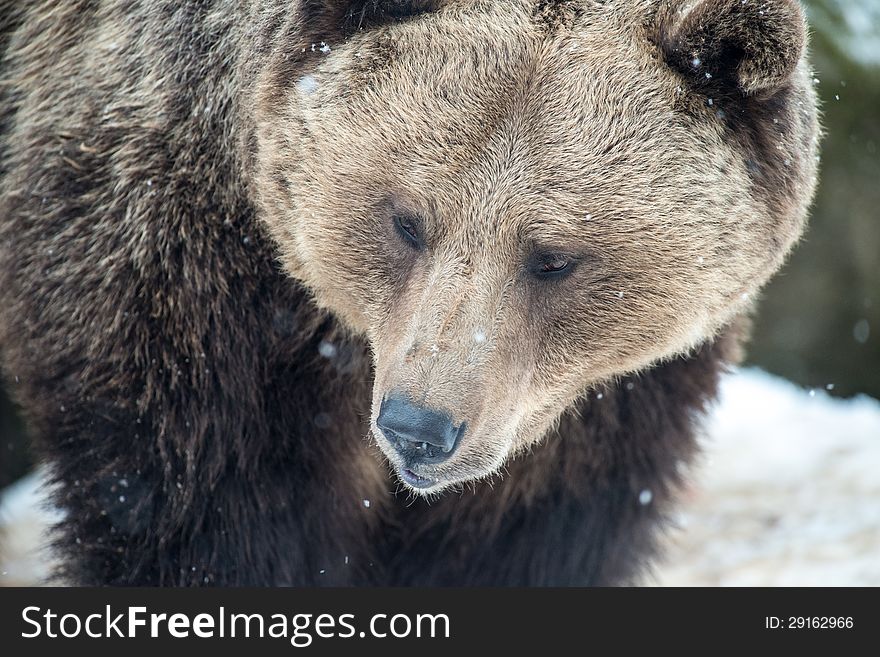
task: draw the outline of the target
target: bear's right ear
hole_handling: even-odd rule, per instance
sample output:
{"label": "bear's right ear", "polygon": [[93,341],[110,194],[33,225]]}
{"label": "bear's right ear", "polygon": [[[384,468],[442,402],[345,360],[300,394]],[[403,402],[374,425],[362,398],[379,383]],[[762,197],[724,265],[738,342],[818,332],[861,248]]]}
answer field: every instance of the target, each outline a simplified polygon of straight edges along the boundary
{"label": "bear's right ear", "polygon": [[802,56],[806,40],[806,24],[800,4],[795,0],[698,0],[690,2],[667,0],[658,12],[656,26],[656,40],[668,64],[684,76],[695,87],[709,89],[724,86],[726,91],[737,91],[748,96],[772,93],[788,81]]}

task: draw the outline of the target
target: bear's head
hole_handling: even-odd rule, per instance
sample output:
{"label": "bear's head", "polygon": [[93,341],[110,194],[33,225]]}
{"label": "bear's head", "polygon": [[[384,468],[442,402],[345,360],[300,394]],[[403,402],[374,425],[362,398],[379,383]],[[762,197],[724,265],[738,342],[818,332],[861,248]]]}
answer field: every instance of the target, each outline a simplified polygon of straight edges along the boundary
{"label": "bear's head", "polygon": [[257,82],[255,181],[263,219],[280,249],[283,266],[313,292],[316,300],[370,342],[376,368],[370,429],[402,481],[425,495],[496,473],[510,456],[534,445],[592,385],[692,350],[747,308],[801,233],[815,182],[818,126],[811,75],[804,57],[806,33],[802,10],[793,0],[590,1],[518,0],[378,1],[366,2],[304,2],[265,48],[272,53]]}

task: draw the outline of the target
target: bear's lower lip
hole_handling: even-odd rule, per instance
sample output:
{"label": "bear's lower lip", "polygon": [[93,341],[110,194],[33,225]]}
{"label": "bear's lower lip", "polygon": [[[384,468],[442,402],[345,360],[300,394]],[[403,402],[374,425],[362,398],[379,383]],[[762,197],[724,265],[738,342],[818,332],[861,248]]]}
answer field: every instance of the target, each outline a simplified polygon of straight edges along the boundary
{"label": "bear's lower lip", "polygon": [[428,488],[435,485],[436,481],[419,475],[408,469],[402,469],[400,472],[401,478],[409,485],[415,488]]}

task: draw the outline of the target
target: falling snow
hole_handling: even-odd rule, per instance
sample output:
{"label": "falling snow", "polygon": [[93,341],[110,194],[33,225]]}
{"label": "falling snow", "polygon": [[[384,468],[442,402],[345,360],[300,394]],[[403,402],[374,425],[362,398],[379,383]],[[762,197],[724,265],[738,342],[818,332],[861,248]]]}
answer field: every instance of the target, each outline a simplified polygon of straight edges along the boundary
{"label": "falling snow", "polygon": [[298,80],[296,87],[299,92],[305,95],[312,95],[318,88],[318,83],[314,75],[307,75]]}
{"label": "falling snow", "polygon": [[856,341],[861,344],[866,344],[870,336],[870,325],[867,319],[861,319],[853,326],[853,336]]}
{"label": "falling snow", "polygon": [[322,341],[319,345],[318,350],[319,354],[325,358],[330,359],[335,358],[338,352],[337,346],[332,343],[327,341]]}

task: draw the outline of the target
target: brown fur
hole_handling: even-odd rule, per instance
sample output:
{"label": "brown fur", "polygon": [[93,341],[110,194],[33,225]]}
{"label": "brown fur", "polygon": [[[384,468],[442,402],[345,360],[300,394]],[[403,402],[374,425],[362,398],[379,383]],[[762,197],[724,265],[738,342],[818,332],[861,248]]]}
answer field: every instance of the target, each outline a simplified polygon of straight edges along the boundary
{"label": "brown fur", "polygon": [[[470,429],[455,458],[423,473],[453,483],[491,474],[513,453],[531,446],[592,385],[690,350],[746,309],[800,234],[815,175],[816,117],[802,109],[815,105],[801,57],[805,35],[800,9],[792,2],[769,3],[759,22],[757,5],[706,0],[685,13],[667,3],[455,3],[417,20],[360,33],[339,44],[330,39],[333,57],[294,47],[282,70],[268,68],[258,83],[258,188],[268,225],[289,272],[310,286],[318,301],[371,341],[376,362],[373,420],[384,396],[401,393],[445,411]],[[568,279],[541,286],[522,271],[535,245],[580,256],[580,268]],[[420,217],[428,244],[426,256],[416,258],[394,239],[390,222],[399,213]],[[314,90],[278,92],[308,72]],[[705,58],[698,72],[682,68],[684,53]],[[399,460],[375,427],[374,434],[393,464]],[[320,37],[304,34],[292,43],[306,44]]]}
{"label": "brown fur", "polygon": [[[255,3],[0,3],[3,56],[0,77],[0,337],[3,371],[60,486],[58,500],[69,513],[58,539],[67,556],[66,577],[81,583],[238,584],[582,584],[634,581],[694,446],[694,424],[739,341],[734,326],[801,232],[815,177],[816,106],[802,53],[802,15],[782,0],[764,23],[720,0],[704,0],[688,14],[654,1],[352,2],[280,1]],[[374,426],[379,401],[398,390],[468,422],[468,434],[428,495],[453,487],[469,491],[410,504],[365,436],[371,432],[393,466],[396,458]],[[681,65],[681,54],[694,46],[738,41],[763,48],[735,62],[724,49],[725,74],[708,87]],[[570,252],[580,260],[570,277],[541,283],[527,274],[536,247]],[[393,230],[400,213],[417,218],[427,238],[424,252],[410,250]],[[695,18],[720,9],[724,17],[715,33]],[[795,33],[801,44],[774,53],[768,46]],[[651,505],[637,504],[645,488],[654,493]]]}

